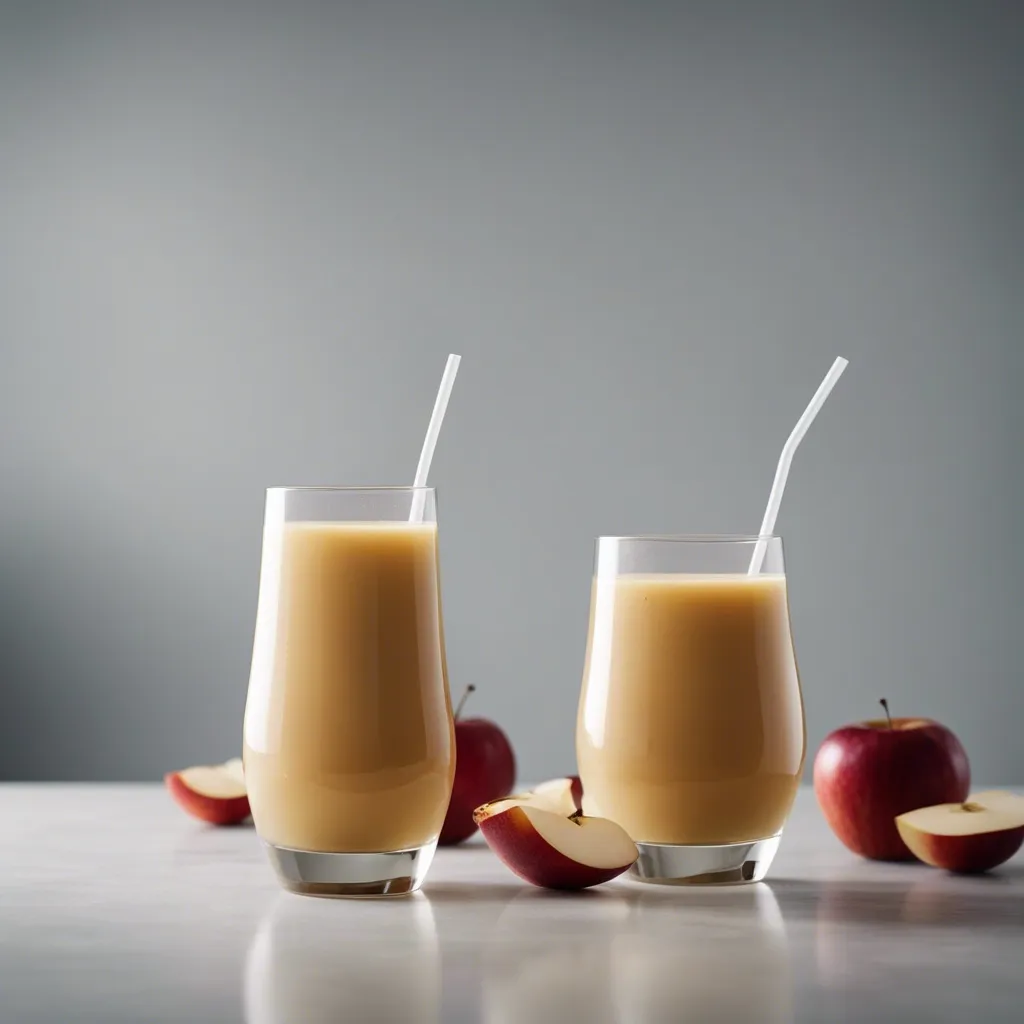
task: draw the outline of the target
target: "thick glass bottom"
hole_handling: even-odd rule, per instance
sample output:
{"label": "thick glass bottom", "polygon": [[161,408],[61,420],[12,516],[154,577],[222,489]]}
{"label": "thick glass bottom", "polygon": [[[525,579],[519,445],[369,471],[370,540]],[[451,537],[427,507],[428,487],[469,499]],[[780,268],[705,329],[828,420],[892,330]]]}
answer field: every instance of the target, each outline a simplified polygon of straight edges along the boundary
{"label": "thick glass bottom", "polygon": [[778,848],[782,832],[774,836],[757,841],[719,845],[668,845],[637,842],[639,857],[630,870],[630,876],[637,880],[657,884],[688,886],[744,884],[761,881],[767,874]]}
{"label": "thick glass bottom", "polygon": [[352,898],[408,895],[419,889],[433,859],[437,840],[421,847],[397,851],[360,853],[330,853],[299,850],[263,842],[269,858],[284,888],[296,894],[330,898]]}

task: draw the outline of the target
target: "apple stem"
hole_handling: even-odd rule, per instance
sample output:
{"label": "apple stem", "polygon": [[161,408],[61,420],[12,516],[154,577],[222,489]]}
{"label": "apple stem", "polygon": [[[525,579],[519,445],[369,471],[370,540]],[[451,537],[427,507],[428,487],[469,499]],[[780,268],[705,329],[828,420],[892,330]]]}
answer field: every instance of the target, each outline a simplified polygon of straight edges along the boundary
{"label": "apple stem", "polygon": [[892,719],[890,713],[887,699],[883,698],[879,701],[885,712],[890,731],[893,727]]}
{"label": "apple stem", "polygon": [[568,816],[570,821],[574,822],[575,824],[580,825],[579,819],[584,815],[582,809],[578,809],[572,814]]}
{"label": "apple stem", "polygon": [[457,721],[470,694],[472,694],[476,689],[475,685],[469,684],[466,688],[456,708],[453,717]]}

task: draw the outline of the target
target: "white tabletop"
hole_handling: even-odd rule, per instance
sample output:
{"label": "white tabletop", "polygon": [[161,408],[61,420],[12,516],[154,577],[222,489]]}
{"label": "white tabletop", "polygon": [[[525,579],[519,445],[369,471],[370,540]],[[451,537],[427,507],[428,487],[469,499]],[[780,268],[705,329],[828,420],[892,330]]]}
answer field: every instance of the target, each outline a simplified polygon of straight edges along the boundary
{"label": "white tabletop", "polygon": [[864,863],[843,849],[828,831],[808,790],[801,793],[768,884],[710,890],[662,888],[619,880],[583,894],[548,893],[528,886],[509,873],[479,840],[439,852],[421,896],[379,901],[328,901],[281,893],[251,828],[214,829],[189,820],[157,785],[3,785],[0,792],[0,1017],[11,1024],[50,1022],[193,1022],[488,1021],[497,1022],[840,1021],[1021,1022],[1024,1013],[1024,854],[988,877],[955,877],[918,865]]}

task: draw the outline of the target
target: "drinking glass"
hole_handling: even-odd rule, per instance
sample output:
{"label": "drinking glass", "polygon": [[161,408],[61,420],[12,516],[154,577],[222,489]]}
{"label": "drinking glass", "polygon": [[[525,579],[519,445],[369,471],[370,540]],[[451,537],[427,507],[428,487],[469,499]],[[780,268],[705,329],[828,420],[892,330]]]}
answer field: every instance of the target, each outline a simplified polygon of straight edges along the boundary
{"label": "drinking glass", "polygon": [[758,537],[722,536],[599,537],[593,583],[587,652],[577,722],[577,754],[587,814],[605,816],[619,823],[637,843],[640,855],[631,872],[639,880],[672,884],[718,884],[759,881],[769,868],[797,790],[806,753],[803,705],[791,633],[781,538],[760,538],[767,548],[760,572],[747,575]]}
{"label": "drinking glass", "polygon": [[245,778],[255,827],[284,886],[294,892],[327,896],[397,895],[417,890],[430,864],[447,808],[454,776],[454,731],[446,667],[440,596],[435,493],[430,488],[271,488],[267,493],[259,597],[243,742]]}

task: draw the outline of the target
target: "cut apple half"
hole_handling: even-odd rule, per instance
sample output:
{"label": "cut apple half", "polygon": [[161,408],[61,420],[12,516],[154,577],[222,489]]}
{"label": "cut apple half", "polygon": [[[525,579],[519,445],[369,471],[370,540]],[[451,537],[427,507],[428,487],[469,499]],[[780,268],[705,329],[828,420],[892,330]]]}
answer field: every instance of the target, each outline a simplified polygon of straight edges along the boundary
{"label": "cut apple half", "polygon": [[1012,857],[1024,843],[1024,798],[1012,793],[1000,791],[987,791],[969,796],[963,803],[942,804],[911,811],[897,817],[895,821],[901,837],[913,854],[927,864],[958,873],[982,872],[995,867]]}
{"label": "cut apple half", "polygon": [[168,773],[165,777],[165,783],[169,792],[182,809],[194,817],[214,825],[235,825],[249,817],[250,808],[240,759],[234,759],[221,765],[191,767],[178,772]]}
{"label": "cut apple half", "polygon": [[516,798],[506,798],[478,808],[473,814],[488,845],[511,871],[531,884],[554,889],[582,889],[610,880],[628,869],[637,860],[638,852],[635,844],[621,827],[607,819],[585,817],[578,811],[568,816]]}

